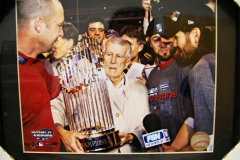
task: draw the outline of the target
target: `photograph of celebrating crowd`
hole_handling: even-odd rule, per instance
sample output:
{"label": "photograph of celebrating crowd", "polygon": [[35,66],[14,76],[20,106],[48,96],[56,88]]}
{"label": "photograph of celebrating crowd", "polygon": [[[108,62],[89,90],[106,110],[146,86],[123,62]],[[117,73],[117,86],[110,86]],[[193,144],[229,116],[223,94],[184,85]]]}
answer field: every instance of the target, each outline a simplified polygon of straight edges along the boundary
{"label": "photograph of celebrating crowd", "polygon": [[90,153],[123,154],[127,153],[142,154],[172,152],[197,153],[214,151],[214,117],[216,111],[215,104],[215,73],[216,45],[215,40],[216,0],[125,0],[121,2],[112,0],[85,1],[79,0],[16,0],[16,7],[17,40],[20,107],[22,123],[22,137],[24,152],[46,152],[65,153],[70,152],[84,154]]}

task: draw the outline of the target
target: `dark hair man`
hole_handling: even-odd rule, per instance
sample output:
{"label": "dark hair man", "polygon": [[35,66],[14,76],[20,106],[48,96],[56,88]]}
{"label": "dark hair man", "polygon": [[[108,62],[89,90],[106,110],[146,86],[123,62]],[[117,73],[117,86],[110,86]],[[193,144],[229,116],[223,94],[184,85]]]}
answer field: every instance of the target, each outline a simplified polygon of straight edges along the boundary
{"label": "dark hair man", "polygon": [[176,136],[182,125],[187,125],[185,122],[186,119],[193,116],[193,110],[192,108],[189,90],[187,78],[189,72],[192,66],[185,67],[182,63],[181,53],[176,46],[176,41],[174,36],[175,32],[166,28],[167,24],[172,21],[166,21],[163,16],[167,11],[162,10],[159,14],[159,16],[155,17],[150,23],[147,30],[146,34],[149,38],[149,43],[155,54],[158,63],[153,69],[150,73],[147,79],[148,94],[149,96],[150,112],[158,115],[161,121],[161,126],[168,129],[171,141],[169,144],[174,140]]}
{"label": "dark hair man", "polygon": [[[211,9],[205,5],[199,5],[195,6],[191,5],[193,6],[189,6],[182,11],[176,12],[170,16],[172,23],[171,27],[175,29],[177,33],[176,34],[177,43],[182,52],[181,56],[185,65],[193,64],[194,65],[189,74],[188,78],[194,112],[194,132],[201,131],[205,132],[210,135],[214,134],[213,133],[214,102],[215,78],[215,24],[214,15]],[[188,143],[191,136],[192,132],[183,127],[174,141],[171,146],[165,146],[166,151],[177,151],[183,149]],[[183,141],[184,138],[187,141]]]}
{"label": "dark hair man", "polygon": [[139,56],[139,52],[144,48],[145,37],[143,32],[143,28],[135,25],[125,25],[120,31],[120,36],[124,39],[128,40],[130,42],[132,50],[130,60],[131,60],[129,65],[128,67],[129,69],[134,62],[141,63],[141,60]]}
{"label": "dark hair man", "polygon": [[[54,122],[58,133],[67,151],[72,152],[79,152],[83,151],[83,149],[80,144],[79,139],[83,138],[83,137],[80,133],[66,130],[64,127],[68,125],[68,123],[66,119],[66,107],[65,105],[63,96],[61,92],[60,92],[59,96],[51,101],[51,106],[53,117]],[[56,59],[58,63],[53,63],[52,65],[56,76],[59,76],[61,72],[60,61],[66,59],[72,51],[73,47],[77,45],[78,43],[78,31],[76,27],[71,23],[66,21],[62,24],[63,34],[63,35],[58,37],[57,41],[56,41],[52,47],[52,50],[54,58]]]}
{"label": "dark hair man", "polygon": [[[101,47],[100,47],[102,50],[103,46],[103,41],[105,37],[105,20],[101,17],[103,16],[92,16],[90,17],[89,17],[86,23],[86,27],[85,31],[86,36],[89,37],[96,39]],[[92,47],[91,46],[93,45],[89,46],[89,50],[91,51],[91,62],[96,63],[98,62],[98,58],[95,54],[94,51],[96,50]]]}
{"label": "dark hair man", "polygon": [[72,23],[64,21],[62,25],[63,32],[63,36],[59,36],[55,42],[52,47],[52,50],[54,58],[59,59],[60,59],[68,55],[69,51],[71,51],[72,48],[78,44],[78,31],[77,29]]}
{"label": "dark hair man", "polygon": [[103,41],[105,36],[105,20],[100,16],[92,16],[88,18],[87,23],[86,21],[87,26],[86,30],[85,30],[87,34],[87,36],[96,38],[99,42],[100,43],[102,44]]}
{"label": "dark hair man", "polygon": [[[43,0],[39,1],[29,0],[25,0],[17,2],[18,26],[18,47],[19,69],[21,105],[22,123],[23,130],[24,148],[25,151],[59,151],[60,145],[60,139],[56,131],[56,128],[53,122],[50,105],[50,100],[58,96],[60,90],[59,79],[48,74],[41,62],[36,58],[38,54],[45,52],[51,47],[56,39],[63,34],[62,29],[62,24],[64,20],[64,14],[62,4],[57,0]],[[48,143],[53,147],[46,147]]]}

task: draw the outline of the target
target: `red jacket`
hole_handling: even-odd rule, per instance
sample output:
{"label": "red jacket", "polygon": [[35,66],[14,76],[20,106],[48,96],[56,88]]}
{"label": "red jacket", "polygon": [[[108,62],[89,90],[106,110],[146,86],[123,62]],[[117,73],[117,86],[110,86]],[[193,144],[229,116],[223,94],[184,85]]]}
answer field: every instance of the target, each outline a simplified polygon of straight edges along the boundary
{"label": "red jacket", "polygon": [[50,105],[50,100],[58,96],[60,89],[59,79],[47,73],[41,61],[35,58],[31,58],[24,55],[23,53],[19,52],[19,72],[20,90],[21,96],[20,94],[21,103],[22,123],[23,129],[24,145],[25,151],[44,151],[55,152],[59,151],[60,145],[60,138],[56,130],[53,120]]}

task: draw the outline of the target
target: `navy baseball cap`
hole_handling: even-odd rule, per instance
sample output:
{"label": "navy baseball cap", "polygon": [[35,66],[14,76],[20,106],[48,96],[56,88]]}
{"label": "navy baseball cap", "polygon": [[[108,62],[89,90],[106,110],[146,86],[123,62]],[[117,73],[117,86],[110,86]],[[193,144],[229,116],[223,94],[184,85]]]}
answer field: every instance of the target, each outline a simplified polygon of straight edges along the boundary
{"label": "navy baseball cap", "polygon": [[179,31],[187,32],[192,30],[195,27],[211,26],[215,26],[215,15],[214,13],[208,6],[200,4],[194,4],[196,5],[190,4],[192,5],[186,6],[178,11],[173,12],[171,15],[165,15],[165,18],[171,19],[172,21],[172,23],[168,23],[171,25],[165,26],[169,28],[169,30],[173,30],[177,33]]}
{"label": "navy baseball cap", "polygon": [[[146,37],[151,37],[153,35],[158,34],[163,37],[168,38],[173,37],[176,33],[176,28],[175,28],[171,26],[174,24],[171,18],[169,18],[172,12],[168,12],[159,11],[162,13],[158,13],[158,16],[154,17],[154,18],[149,24],[146,33]],[[169,27],[170,25],[171,27]]]}
{"label": "navy baseball cap", "polygon": [[108,29],[110,30],[106,31],[105,36],[106,38],[111,35],[116,37],[120,37],[119,36],[118,32],[112,29]]}
{"label": "navy baseball cap", "polygon": [[179,31],[188,32],[186,31],[191,31],[194,27],[209,26],[215,26],[215,15],[214,13],[208,6],[200,4],[194,4],[190,3],[192,4],[186,5],[183,7],[179,7],[180,9],[170,13],[165,13],[161,13],[150,22],[145,36],[150,37],[155,34],[158,34],[163,37],[172,37]]}

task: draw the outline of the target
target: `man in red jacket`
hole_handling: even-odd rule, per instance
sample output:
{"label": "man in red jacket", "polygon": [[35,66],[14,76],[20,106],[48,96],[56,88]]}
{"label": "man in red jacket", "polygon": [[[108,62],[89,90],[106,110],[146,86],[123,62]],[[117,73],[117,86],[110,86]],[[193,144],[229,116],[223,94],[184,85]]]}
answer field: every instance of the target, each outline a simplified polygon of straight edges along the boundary
{"label": "man in red jacket", "polygon": [[54,152],[59,151],[60,145],[60,139],[56,131],[56,128],[53,122],[50,106],[50,100],[58,96],[60,90],[59,79],[47,73],[41,61],[36,58],[38,54],[45,52],[53,45],[58,36],[62,36],[63,33],[62,28],[62,24],[64,20],[64,12],[61,3],[57,0],[44,0],[40,1],[26,0],[17,2],[18,20],[18,49],[19,71],[21,110],[24,144],[24,151],[35,151]]}

